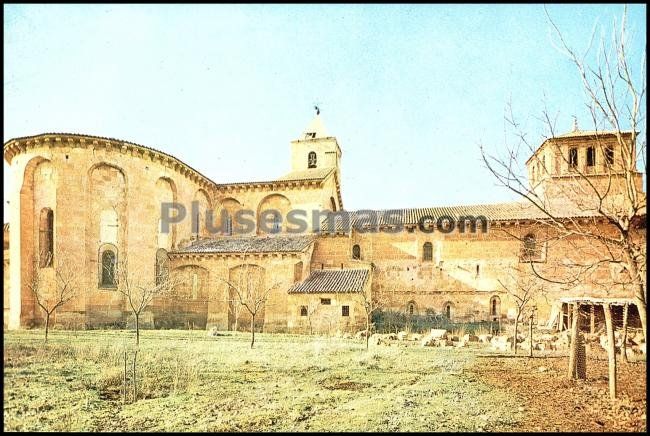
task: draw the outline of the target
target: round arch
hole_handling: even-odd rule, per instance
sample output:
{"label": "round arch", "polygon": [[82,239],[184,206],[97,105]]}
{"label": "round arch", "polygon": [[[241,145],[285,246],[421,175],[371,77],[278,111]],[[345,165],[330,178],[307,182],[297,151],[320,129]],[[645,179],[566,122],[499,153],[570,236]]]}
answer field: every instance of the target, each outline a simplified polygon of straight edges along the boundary
{"label": "round arch", "polygon": [[[286,217],[291,208],[291,202],[286,196],[276,193],[268,195],[261,200],[257,209],[257,227],[256,225],[257,234],[272,233],[278,233],[286,231]],[[267,211],[275,210],[273,222],[269,228],[267,216],[272,216],[272,214]],[[261,224],[263,218],[265,218],[267,228],[263,230]]]}

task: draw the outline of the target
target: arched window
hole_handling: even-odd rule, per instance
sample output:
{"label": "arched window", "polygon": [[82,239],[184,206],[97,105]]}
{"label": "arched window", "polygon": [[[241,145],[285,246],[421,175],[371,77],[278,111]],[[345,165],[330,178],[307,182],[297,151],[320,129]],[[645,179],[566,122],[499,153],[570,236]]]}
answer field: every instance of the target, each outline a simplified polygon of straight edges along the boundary
{"label": "arched window", "polygon": [[444,307],[444,313],[447,319],[451,320],[452,314],[452,304],[449,302],[447,302]]}
{"label": "arched window", "polygon": [[301,306],[300,309],[300,316],[306,317],[308,315],[308,311],[307,306]]}
{"label": "arched window", "polygon": [[308,168],[316,168],[317,164],[317,156],[315,152],[314,151],[310,151],[308,155]]}
{"label": "arched window", "polygon": [[116,276],[117,258],[116,252],[113,247],[109,247],[99,251],[101,252],[100,259],[101,270],[100,273],[100,287],[115,287],[117,284]]}
{"label": "arched window", "polygon": [[169,274],[169,261],[166,249],[161,249],[156,250],[155,278],[155,282],[157,286],[163,283],[168,280]]}
{"label": "arched window", "polygon": [[494,319],[495,319],[499,316],[500,308],[500,300],[498,296],[493,296],[490,300],[490,316]]}
{"label": "arched window", "polygon": [[40,213],[39,232],[39,265],[41,268],[50,267],[53,265],[53,244],[54,220],[53,211],[48,208],[43,208]]}
{"label": "arched window", "polygon": [[411,301],[407,305],[407,311],[408,315],[414,315],[415,311],[415,303]]}
{"label": "arched window", "polygon": [[423,261],[432,261],[433,259],[433,250],[432,243],[428,242],[425,242],[423,246]]}
{"label": "arched window", "polygon": [[356,243],[353,247],[352,252],[352,258],[356,260],[360,260],[361,256],[361,250],[359,245],[357,244]]}

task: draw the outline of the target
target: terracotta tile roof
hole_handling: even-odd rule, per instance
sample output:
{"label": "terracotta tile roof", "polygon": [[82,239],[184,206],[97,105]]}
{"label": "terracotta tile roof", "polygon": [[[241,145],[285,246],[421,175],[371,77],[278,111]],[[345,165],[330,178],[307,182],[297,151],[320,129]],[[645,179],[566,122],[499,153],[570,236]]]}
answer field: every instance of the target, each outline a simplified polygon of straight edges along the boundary
{"label": "terracotta tile roof", "polygon": [[[425,208],[397,209],[391,210],[375,210],[375,220],[369,220],[368,215],[360,213],[363,211],[342,211],[337,214],[348,215],[351,227],[363,223],[369,223],[374,226],[396,224],[400,222],[404,225],[417,225],[423,217],[430,216],[436,221],[442,217],[450,217],[454,219],[464,216],[483,216],[490,222],[516,220],[536,220],[548,217],[541,210],[529,203],[517,202],[458,206],[448,206]],[[581,218],[600,216],[596,212],[581,210],[575,205],[569,204],[564,204],[552,211],[556,218]],[[321,228],[324,232],[328,231],[331,219],[335,220],[335,231],[343,231],[343,220],[333,215],[323,220]]]}
{"label": "terracotta tile roof", "polygon": [[294,284],[288,291],[288,293],[362,293],[369,278],[369,269],[332,269],[330,270],[316,270],[312,271],[308,278],[302,282]]}
{"label": "terracotta tile roof", "polygon": [[[596,131],[594,130],[590,131],[577,130],[571,131],[566,133],[555,136],[555,138],[580,137],[584,137],[609,136],[616,135],[617,131]],[[621,131],[620,133],[624,135],[628,135],[632,133],[630,129],[629,131]]]}
{"label": "terracotta tile roof", "polygon": [[290,172],[283,176],[276,180],[317,180],[324,179],[335,169],[332,167],[327,167],[325,168],[316,168],[304,170]]}
{"label": "terracotta tile roof", "polygon": [[173,253],[261,253],[284,252],[301,252],[313,242],[314,237],[310,235],[307,236],[273,236],[251,237],[239,237],[233,236],[208,239],[197,241],[189,246],[175,250]]}
{"label": "terracotta tile roof", "polygon": [[281,182],[302,181],[319,181],[324,179],[335,169],[331,167],[326,168],[320,168],[297,171],[293,171],[286,174],[285,175],[273,180],[259,181],[235,182],[221,183],[217,186],[226,188],[231,185],[248,185],[271,184],[276,184]]}

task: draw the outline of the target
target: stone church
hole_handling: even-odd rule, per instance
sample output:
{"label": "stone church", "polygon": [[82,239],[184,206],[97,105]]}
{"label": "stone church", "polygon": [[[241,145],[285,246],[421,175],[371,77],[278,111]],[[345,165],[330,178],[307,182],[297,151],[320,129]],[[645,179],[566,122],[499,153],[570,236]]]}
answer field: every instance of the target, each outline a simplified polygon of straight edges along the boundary
{"label": "stone church", "polygon": [[[443,317],[455,322],[513,319],[517,303],[507,288],[531,263],[542,269],[561,260],[574,248],[571,241],[549,242],[540,223],[546,216],[538,209],[524,202],[472,205],[433,207],[374,212],[373,219],[365,222],[362,211],[348,211],[343,204],[340,164],[343,152],[336,138],[328,134],[318,113],[302,134],[290,143],[291,171],[273,180],[226,183],[215,181],[165,152],[122,140],[78,134],[50,133],[12,139],[4,143],[4,158],[11,168],[10,221],[4,225],[4,323],[9,329],[40,325],[44,319],[29,286],[36,273],[53,276],[57,259],[65,253],[78,268],[80,294],[55,312],[55,324],[70,328],[95,328],[126,325],[130,312],[114,271],[121,259],[128,259],[129,272],[145,277],[157,277],[161,272],[182,279],[173,297],[156,297],[142,314],[145,325],[156,328],[184,327],[229,329],[246,328],[251,319],[234,294],[232,284],[244,275],[255,274],[257,286],[270,290],[255,323],[264,331],[303,332],[314,330],[354,331],[362,326],[366,316],[364,301],[376,299],[384,310]],[[549,201],[560,198],[561,187],[571,182],[570,172],[582,168],[596,184],[601,179],[607,165],[617,165],[622,156],[614,133],[586,132],[575,129],[543,142],[526,163],[530,187]],[[570,286],[548,283],[535,302],[540,322],[562,309],[561,298],[569,296],[630,296],[625,287],[589,280]],[[565,197],[554,204],[554,216],[607,229],[609,225],[601,215]],[[290,230],[287,220],[271,221],[271,228],[262,223],[270,209],[285,217],[291,210],[316,211],[320,221],[306,220],[307,228],[301,234]],[[162,203],[182,204],[191,217],[171,223],[165,232],[160,213]],[[242,234],[232,218],[242,211],[250,211],[251,230]],[[641,172],[633,181],[643,193]],[[644,222],[635,230],[645,239]],[[463,223],[478,217],[467,232]],[[611,195],[624,184],[617,181]]]}

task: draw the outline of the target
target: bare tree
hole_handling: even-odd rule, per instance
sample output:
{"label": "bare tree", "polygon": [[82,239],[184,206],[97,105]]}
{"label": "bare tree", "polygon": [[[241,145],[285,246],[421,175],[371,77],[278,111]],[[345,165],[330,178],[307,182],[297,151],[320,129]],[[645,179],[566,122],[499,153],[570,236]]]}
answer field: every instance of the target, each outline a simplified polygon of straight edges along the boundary
{"label": "bare tree", "polygon": [[[515,118],[510,104],[506,116],[506,149],[503,154],[491,155],[481,146],[482,159],[499,183],[521,197],[539,217],[535,221],[544,229],[549,250],[555,245],[562,246],[563,257],[556,265],[529,263],[533,273],[547,282],[571,286],[587,283],[597,284],[605,291],[616,288],[632,295],[638,308],[644,337],[646,333],[646,236],[643,228],[646,212],[646,197],[642,185],[642,173],[637,168],[640,162],[645,172],[646,138],[645,100],[646,96],[645,51],[637,62],[628,51],[629,34],[626,29],[626,8],[618,27],[615,21],[611,39],[601,37],[594,56],[595,28],[585,52],[581,54],[569,46],[563,34],[547,12],[547,16],[558,47],[574,66],[580,78],[592,129],[587,134],[602,162],[598,169],[598,177],[594,177],[593,156],[591,167],[577,165],[577,155],[572,156],[567,144],[556,135],[555,118],[544,108],[540,121],[547,131],[548,160],[536,155],[537,143],[529,140],[523,127]],[[555,183],[547,189],[536,189],[541,180],[557,171],[558,165],[569,170],[562,173],[564,183]],[[524,160],[529,158],[531,175],[525,171]],[[511,133],[515,141],[507,140]]]}
{"label": "bare tree", "polygon": [[233,327],[234,331],[238,331],[238,326],[239,320],[243,307],[240,302],[238,297],[235,295],[230,295],[229,291],[228,309],[234,320],[234,324]]}
{"label": "bare tree", "polygon": [[308,302],[306,309],[306,313],[309,329],[309,334],[312,335],[313,333],[313,326],[314,316],[318,310],[320,306],[320,300],[316,298],[311,298]]}
{"label": "bare tree", "polygon": [[[51,318],[55,311],[81,293],[80,279],[82,271],[79,267],[77,261],[64,252],[58,251],[55,259],[51,251],[43,251],[35,262],[32,278],[27,284],[34,296],[36,303],[45,314],[45,342],[47,342]],[[41,265],[48,265],[42,268]]]}
{"label": "bare tree", "polygon": [[374,327],[374,323],[372,323],[372,316],[379,311],[385,306],[385,299],[377,293],[372,293],[369,286],[365,291],[360,293],[361,301],[365,312],[366,330],[366,349],[369,349],[369,340],[371,333],[371,331]]}
{"label": "bare tree", "polygon": [[[496,279],[501,286],[514,301],[516,306],[516,312],[514,328],[513,349],[514,354],[517,354],[517,344],[519,321],[524,319],[524,315],[529,308],[529,304],[546,291],[542,281],[532,274],[531,274],[519,267],[512,267],[504,278]],[[532,335],[529,339],[532,345]]]}
{"label": "bare tree", "polygon": [[232,290],[237,301],[251,317],[251,348],[254,348],[255,336],[255,319],[264,309],[271,292],[279,286],[278,281],[267,287],[264,282],[264,276],[262,268],[246,261],[246,257],[244,254],[243,263],[236,268],[234,277],[229,277],[229,280],[220,279]]}
{"label": "bare tree", "polygon": [[128,259],[126,256],[112,265],[103,265],[104,268],[114,268],[114,271],[110,271],[109,275],[116,278],[116,290],[125,297],[127,305],[134,316],[136,335],[136,345],[139,345],[140,335],[140,318],[145,308],[149,306],[156,297],[173,297],[180,285],[184,283],[184,279],[175,274],[170,274],[165,259],[156,259],[157,266],[154,275],[150,276],[144,276],[135,268],[130,269]]}

